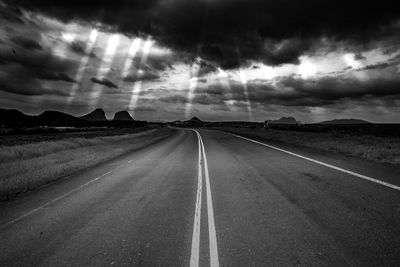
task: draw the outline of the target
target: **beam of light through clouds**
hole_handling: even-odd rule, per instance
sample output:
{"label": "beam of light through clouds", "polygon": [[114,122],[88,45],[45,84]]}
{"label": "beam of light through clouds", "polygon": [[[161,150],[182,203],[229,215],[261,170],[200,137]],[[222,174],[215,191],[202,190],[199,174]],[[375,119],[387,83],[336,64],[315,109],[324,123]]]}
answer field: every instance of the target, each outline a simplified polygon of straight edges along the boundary
{"label": "beam of light through clouds", "polygon": [[[398,121],[400,70],[400,14],[389,5],[380,4],[381,8],[360,10],[357,1],[347,1],[345,10],[338,5],[328,7],[312,3],[285,2],[285,11],[279,1],[251,0],[201,0],[192,5],[177,1],[124,1],[115,2],[70,1],[62,0],[52,3],[41,0],[0,1],[0,79],[1,108],[13,108],[34,114],[50,109],[78,115],[99,106],[110,112],[122,109],[143,114],[148,121],[159,115],[167,119],[189,119],[194,116],[210,120],[260,120],[290,114],[303,121],[314,122],[330,118],[352,116],[369,121],[386,122]],[[316,23],[304,23],[304,17],[313,17]],[[330,16],[337,13],[347,20]]]}
{"label": "beam of light through clouds", "polygon": [[245,72],[242,70],[240,70],[239,73],[241,81],[243,88],[243,92],[245,97],[248,113],[250,121],[254,121],[253,116],[251,104],[249,97],[247,81],[247,77]]}
{"label": "beam of light through clouds", "polygon": [[[113,61],[115,53],[116,53],[120,38],[119,34],[115,34],[108,38],[107,46],[105,52],[103,56],[102,62],[99,68],[97,73],[96,78],[101,80],[102,79],[109,73],[111,65]],[[104,85],[96,83],[93,86],[92,91],[90,95],[90,105],[93,106],[97,104],[99,100],[100,95],[102,94],[102,90]]]}
{"label": "beam of light through clouds", "polygon": [[[227,89],[228,93],[226,95],[228,99],[231,95],[231,86],[229,82],[229,76],[225,71],[220,68],[218,68],[218,76],[217,74],[218,80],[219,82],[222,87]],[[226,101],[225,101],[226,104],[230,103]]]}
{"label": "beam of light through clouds", "polygon": [[138,38],[135,38],[132,42],[129,50],[128,55],[125,61],[122,71],[121,75],[121,79],[118,85],[119,88],[123,82],[123,79],[127,76],[132,65],[136,55],[140,48],[141,42],[142,41]]}
{"label": "beam of light through clouds", "polygon": [[220,68],[218,68],[218,80],[221,85],[222,86],[227,89],[230,90],[231,88],[229,81],[229,76],[225,71]]}
{"label": "beam of light through clouds", "polygon": [[[253,121],[253,116],[251,104],[249,97],[249,91],[247,82],[248,82],[247,76],[243,69],[240,69],[239,67],[239,73],[240,79],[242,86],[248,113],[249,120],[252,121]],[[242,62],[242,58],[240,49],[238,44],[236,43],[238,42],[236,34],[235,33],[236,48],[236,52],[238,61],[241,62]]]}
{"label": "beam of light through clouds", "polygon": [[185,110],[185,118],[188,119],[191,114],[193,97],[194,97],[194,90],[196,89],[198,81],[198,77],[201,65],[201,59],[200,57],[196,57],[191,67],[190,73],[189,88]]}
{"label": "beam of light through clouds", "polygon": [[[142,82],[143,81],[139,80],[135,82],[133,86],[131,97],[129,104],[129,109],[134,110],[138,101],[138,100],[142,85]],[[147,40],[144,45],[142,51],[142,56],[139,67],[144,66],[146,63],[148,55],[152,46],[153,46],[154,42],[153,40]],[[139,76],[143,70],[139,69],[137,73]]]}
{"label": "beam of light through clouds", "polygon": [[[65,48],[65,44],[61,45],[58,45],[54,47],[54,49],[53,53],[59,57],[62,58],[66,58],[68,50],[66,46]],[[76,39],[77,35],[78,34],[66,32],[61,35],[61,39],[69,43],[70,45]]]}
{"label": "beam of light through clouds", "polygon": [[86,45],[85,50],[85,56],[81,58],[81,60],[79,64],[78,70],[75,76],[75,79],[76,83],[73,83],[70,92],[70,94],[67,100],[67,105],[70,105],[73,100],[74,100],[77,90],[81,84],[81,83],[85,69],[89,61],[90,57],[90,55],[92,52],[98,36],[98,31],[95,29],[93,29],[90,34],[88,42]]}

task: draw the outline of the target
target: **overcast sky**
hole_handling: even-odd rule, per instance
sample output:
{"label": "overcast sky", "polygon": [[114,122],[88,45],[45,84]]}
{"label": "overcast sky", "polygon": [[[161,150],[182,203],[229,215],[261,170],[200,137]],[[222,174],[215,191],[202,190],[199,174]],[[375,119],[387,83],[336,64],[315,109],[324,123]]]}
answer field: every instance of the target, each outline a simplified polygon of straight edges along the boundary
{"label": "overcast sky", "polygon": [[99,107],[104,109],[110,118],[115,111],[128,110],[136,119],[153,120],[176,120],[196,116],[205,120],[245,120],[260,121],[292,115],[302,122],[315,122],[337,118],[357,118],[375,122],[400,122],[400,11],[395,1],[383,0],[370,5],[365,1],[345,0],[330,1],[260,0],[58,0],[0,0],[0,107],[17,109],[30,114],[37,114],[47,110],[58,110],[79,116]]}

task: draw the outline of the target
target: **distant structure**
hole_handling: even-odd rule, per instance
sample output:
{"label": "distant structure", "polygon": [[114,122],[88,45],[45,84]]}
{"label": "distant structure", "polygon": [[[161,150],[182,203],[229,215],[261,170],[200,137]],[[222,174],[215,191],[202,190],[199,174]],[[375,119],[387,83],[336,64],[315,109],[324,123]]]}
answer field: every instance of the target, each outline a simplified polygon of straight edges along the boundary
{"label": "distant structure", "polygon": [[276,120],[271,120],[270,119],[269,124],[288,125],[297,125],[297,120],[295,118],[291,117],[281,117],[280,119]]}
{"label": "distant structure", "polygon": [[291,117],[281,117],[280,119],[276,120],[265,120],[263,126],[265,130],[267,130],[274,126],[276,126],[276,128],[284,129],[285,128],[302,127],[302,126],[301,122],[297,121],[295,118]]}
{"label": "distant structure", "polygon": [[269,121],[267,119],[265,122],[264,120],[264,125],[263,126],[266,132],[269,128],[271,126],[269,125]]}

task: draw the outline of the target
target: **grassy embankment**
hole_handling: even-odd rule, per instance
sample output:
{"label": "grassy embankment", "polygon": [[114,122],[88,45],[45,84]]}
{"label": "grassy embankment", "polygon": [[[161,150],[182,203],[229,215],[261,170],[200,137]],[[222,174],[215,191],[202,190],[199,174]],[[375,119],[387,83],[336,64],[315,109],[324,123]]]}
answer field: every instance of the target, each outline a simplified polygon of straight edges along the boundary
{"label": "grassy embankment", "polygon": [[314,149],[339,153],[356,157],[382,163],[387,163],[400,165],[400,138],[392,137],[382,137],[366,134],[360,135],[337,132],[305,132],[293,131],[270,129],[266,131],[262,128],[244,128],[220,127],[217,129],[224,131],[229,132],[250,138],[278,143],[291,144]]}
{"label": "grassy embankment", "polygon": [[9,199],[21,193],[32,190],[50,182],[72,174],[80,170],[87,168],[145,146],[170,136],[174,130],[166,128],[148,130],[131,134],[126,134],[111,136],[99,136],[91,138],[71,138],[39,142],[28,144],[9,146],[0,146],[0,200]]}

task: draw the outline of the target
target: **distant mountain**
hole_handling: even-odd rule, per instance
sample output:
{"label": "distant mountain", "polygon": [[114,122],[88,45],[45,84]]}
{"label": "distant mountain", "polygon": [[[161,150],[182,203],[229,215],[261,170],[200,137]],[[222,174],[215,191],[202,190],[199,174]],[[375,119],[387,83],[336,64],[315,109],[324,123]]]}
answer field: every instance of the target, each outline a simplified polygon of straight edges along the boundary
{"label": "distant mountain", "polygon": [[68,114],[56,111],[46,111],[39,115],[35,116],[30,116],[23,113],[17,110],[0,109],[0,124],[9,127],[22,127],[45,126],[71,126],[80,125],[86,121],[80,119]]}
{"label": "distant mountain", "polygon": [[89,121],[107,121],[104,110],[103,110],[99,108],[86,115],[79,117],[82,119]]}
{"label": "distant mountain", "polygon": [[193,122],[202,122],[199,118],[195,117],[192,118],[188,121]]}
{"label": "distant mountain", "polygon": [[35,124],[46,126],[67,126],[84,123],[82,122],[85,122],[81,119],[65,113],[56,111],[46,111],[41,114],[37,116],[33,117],[33,122],[34,120]]}
{"label": "distant mountain", "polygon": [[[36,118],[38,118],[44,120],[77,120],[77,118],[73,116],[62,112],[54,111],[44,111],[44,112],[37,116]],[[79,118],[78,120],[80,120]]]}
{"label": "distant mountain", "polygon": [[97,109],[90,113],[82,117],[78,117],[57,111],[45,111],[39,115],[31,116],[14,109],[4,109],[0,108],[0,127],[17,129],[38,127],[38,126],[59,127],[96,127],[100,126],[123,127],[141,127],[146,125],[147,121],[135,121],[127,111],[116,112],[113,121],[108,121],[103,110],[101,109]]}
{"label": "distant mountain", "polygon": [[291,117],[283,117],[277,120],[271,120],[270,119],[269,124],[292,124],[297,125],[297,122],[295,118]]}
{"label": "distant mountain", "polygon": [[332,120],[320,122],[317,124],[334,125],[343,125],[350,124],[348,125],[361,124],[370,124],[372,123],[367,121],[356,119],[335,119],[333,120]]}
{"label": "distant mountain", "polygon": [[10,126],[17,126],[26,124],[26,123],[32,119],[32,116],[27,115],[17,110],[13,109],[1,109],[0,107],[0,127],[1,125]]}
{"label": "distant mountain", "polygon": [[114,121],[134,121],[134,120],[131,116],[127,111],[120,111],[116,113],[115,114],[113,120]]}

